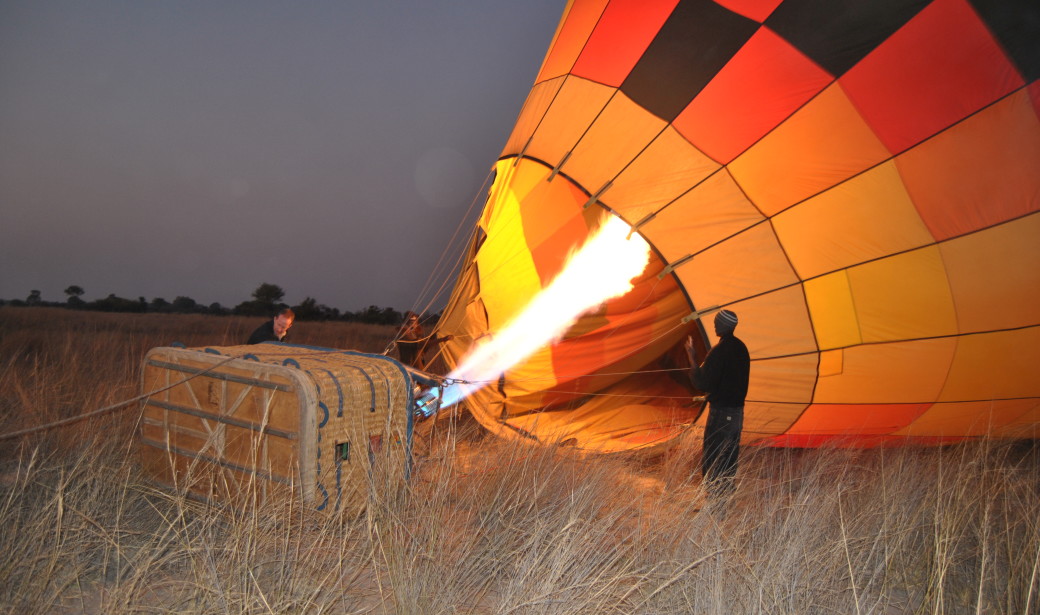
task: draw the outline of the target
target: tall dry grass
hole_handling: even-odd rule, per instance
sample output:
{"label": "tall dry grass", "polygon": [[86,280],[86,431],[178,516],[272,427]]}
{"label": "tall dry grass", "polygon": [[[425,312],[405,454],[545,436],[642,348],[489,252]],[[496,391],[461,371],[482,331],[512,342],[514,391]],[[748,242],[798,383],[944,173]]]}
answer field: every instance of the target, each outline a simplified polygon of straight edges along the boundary
{"label": "tall dry grass", "polygon": [[[326,517],[283,503],[243,509],[204,505],[155,488],[139,475],[132,453],[131,410],[51,435],[0,441],[0,550],[0,610],[6,613],[808,613],[1036,613],[1040,580],[1040,457],[1031,443],[979,442],[934,449],[822,450],[745,449],[735,494],[728,503],[706,502],[695,472],[699,444],[693,435],[662,458],[588,457],[563,449],[492,439],[464,416],[443,416],[418,428],[414,477],[406,492],[375,499],[366,515],[356,519]],[[248,333],[254,323],[204,317],[165,319],[0,308],[2,431],[137,395],[136,371],[146,349],[178,338],[189,346],[221,345]],[[376,331],[368,342],[380,350],[391,332]]]}

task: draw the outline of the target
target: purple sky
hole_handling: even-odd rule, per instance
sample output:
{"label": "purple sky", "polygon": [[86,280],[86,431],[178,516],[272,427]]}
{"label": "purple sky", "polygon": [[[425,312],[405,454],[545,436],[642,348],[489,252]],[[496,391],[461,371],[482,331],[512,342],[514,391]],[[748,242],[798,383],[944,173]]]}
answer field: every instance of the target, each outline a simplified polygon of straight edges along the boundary
{"label": "purple sky", "polygon": [[81,285],[87,301],[114,294],[132,299],[185,296],[230,307],[246,299],[262,281],[280,285],[292,305],[309,296],[329,306],[352,311],[374,304],[403,310],[419,306],[433,294],[422,291],[507,138],[562,13],[566,0],[477,0],[425,2],[161,0],[0,0],[0,299],[24,298],[35,288],[49,301],[63,301],[66,286]]}

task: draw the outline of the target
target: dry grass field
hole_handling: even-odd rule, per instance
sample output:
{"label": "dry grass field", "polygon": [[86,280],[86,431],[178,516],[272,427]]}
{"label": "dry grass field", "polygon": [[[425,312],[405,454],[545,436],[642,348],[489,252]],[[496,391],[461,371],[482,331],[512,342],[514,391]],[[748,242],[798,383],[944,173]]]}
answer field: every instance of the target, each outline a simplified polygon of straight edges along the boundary
{"label": "dry grass field", "polygon": [[[696,472],[698,444],[693,436],[659,458],[581,456],[567,450],[505,442],[488,436],[464,416],[442,416],[417,427],[415,469],[407,491],[374,503],[360,519],[319,516],[286,503],[245,510],[200,504],[149,485],[133,462],[133,427],[139,408],[135,403],[106,414],[40,433],[0,441],[0,612],[15,614],[275,613],[540,614],[587,613],[769,613],[880,614],[903,613],[1040,613],[1040,453],[1032,443],[978,442],[932,449],[840,450],[745,449],[735,495],[726,505],[705,501]],[[137,396],[140,361],[148,349],[178,341],[190,346],[239,344],[260,319],[86,313],[50,308],[0,308],[0,435],[93,411]],[[300,322],[292,331],[292,342],[382,352],[393,330],[356,324]]]}

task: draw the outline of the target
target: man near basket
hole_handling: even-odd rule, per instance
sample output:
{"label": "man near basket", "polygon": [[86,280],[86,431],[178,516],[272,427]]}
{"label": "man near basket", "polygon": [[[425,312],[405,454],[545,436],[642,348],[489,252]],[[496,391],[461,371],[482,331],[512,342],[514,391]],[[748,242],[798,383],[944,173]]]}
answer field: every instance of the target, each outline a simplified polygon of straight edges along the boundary
{"label": "man near basket", "polygon": [[251,345],[269,341],[275,341],[280,342],[284,341],[289,329],[293,324],[295,317],[294,312],[289,308],[283,308],[275,315],[273,319],[267,321],[254,330],[248,339],[247,344]]}

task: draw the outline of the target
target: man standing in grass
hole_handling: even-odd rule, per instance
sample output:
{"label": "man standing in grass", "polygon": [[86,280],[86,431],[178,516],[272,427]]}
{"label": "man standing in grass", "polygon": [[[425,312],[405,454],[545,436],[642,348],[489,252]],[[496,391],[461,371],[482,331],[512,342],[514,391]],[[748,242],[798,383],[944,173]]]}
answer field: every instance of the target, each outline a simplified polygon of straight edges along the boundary
{"label": "man standing in grass", "polygon": [[750,360],[747,347],[734,333],[738,320],[737,315],[730,310],[721,310],[714,318],[715,331],[720,340],[708,353],[702,365],[697,365],[692,338],[686,340],[686,348],[691,364],[691,380],[696,387],[706,393],[709,406],[709,412],[703,442],[702,473],[710,493],[716,496],[725,496],[732,492],[737,465],[743,420],[743,410],[749,382]]}
{"label": "man standing in grass", "polygon": [[256,329],[250,336],[247,343],[251,345],[269,341],[284,341],[290,327],[292,326],[295,316],[294,312],[289,308],[284,308],[277,313],[273,319],[266,322]]}

